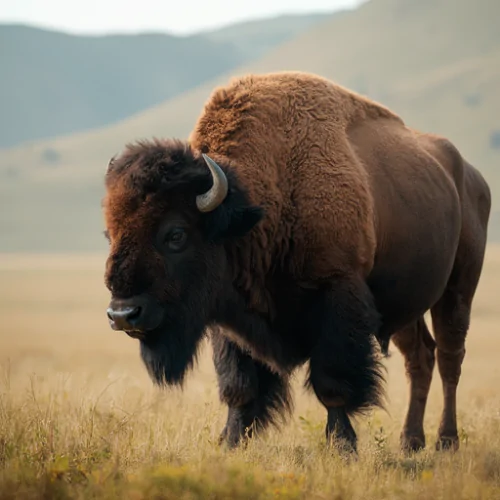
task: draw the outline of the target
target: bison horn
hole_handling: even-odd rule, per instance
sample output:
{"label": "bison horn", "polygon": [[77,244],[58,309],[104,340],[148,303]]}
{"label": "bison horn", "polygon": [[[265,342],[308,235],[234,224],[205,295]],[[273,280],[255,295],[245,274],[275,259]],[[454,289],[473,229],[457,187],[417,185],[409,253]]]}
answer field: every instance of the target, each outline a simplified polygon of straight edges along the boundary
{"label": "bison horn", "polygon": [[106,171],[107,172],[109,172],[111,169],[115,160],[117,155],[115,155],[109,160],[108,165]]}
{"label": "bison horn", "polygon": [[214,210],[223,202],[227,195],[228,189],[228,182],[226,176],[218,164],[208,156],[202,153],[202,155],[211,173],[213,180],[213,186],[205,193],[197,196],[196,199],[197,208],[202,212],[209,212]]}

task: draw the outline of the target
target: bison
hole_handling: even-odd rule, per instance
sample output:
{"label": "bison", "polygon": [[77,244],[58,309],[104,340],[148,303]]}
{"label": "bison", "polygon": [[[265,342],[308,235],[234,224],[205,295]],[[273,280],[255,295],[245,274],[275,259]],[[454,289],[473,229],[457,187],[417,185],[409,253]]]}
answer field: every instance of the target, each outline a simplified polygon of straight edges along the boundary
{"label": "bison", "polygon": [[[456,397],[474,295],[483,266],[491,201],[489,185],[447,138],[411,129],[390,109],[322,77],[296,71],[236,77],[226,86],[214,90],[187,141],[154,138],[126,144],[124,151],[110,161],[105,177],[104,215],[109,246],[104,279],[112,297],[107,312],[111,327],[139,340],[141,357],[155,385],[182,385],[187,371],[193,367],[201,339],[210,332],[221,401],[229,407],[220,441],[236,447],[257,431],[280,421],[291,413],[290,376],[299,366],[308,366],[306,385],[327,410],[326,439],[355,453],[358,441],[349,417],[384,404],[383,357],[391,339],[404,355],[410,388],[409,406],[400,441],[405,450],[417,450],[425,446],[423,418],[436,355],[443,386],[444,406],[436,444],[438,449],[458,448]],[[431,312],[434,339],[423,317]]]}

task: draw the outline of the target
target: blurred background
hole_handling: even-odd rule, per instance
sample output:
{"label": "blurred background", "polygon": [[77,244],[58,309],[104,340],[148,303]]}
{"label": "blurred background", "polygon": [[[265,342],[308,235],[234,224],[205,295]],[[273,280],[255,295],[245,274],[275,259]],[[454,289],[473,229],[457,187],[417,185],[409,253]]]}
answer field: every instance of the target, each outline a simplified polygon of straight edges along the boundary
{"label": "blurred background", "polygon": [[237,74],[283,70],[304,70],[325,76],[387,105],[402,116],[408,125],[449,137],[465,155],[488,178],[494,198],[489,241],[497,241],[500,236],[500,221],[496,194],[500,171],[500,5],[497,0],[368,0],[251,1],[169,2],[150,0],[125,4],[117,1],[8,0],[0,8],[0,252],[105,252],[100,202],[103,192],[103,175],[109,158],[120,150],[127,141],[154,136],[187,136],[212,89]]}

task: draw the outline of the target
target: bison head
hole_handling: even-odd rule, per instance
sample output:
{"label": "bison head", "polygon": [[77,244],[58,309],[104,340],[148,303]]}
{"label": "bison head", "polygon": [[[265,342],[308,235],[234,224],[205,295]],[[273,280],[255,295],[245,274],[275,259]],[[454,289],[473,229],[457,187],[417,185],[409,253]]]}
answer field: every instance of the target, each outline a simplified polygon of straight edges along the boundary
{"label": "bison head", "polygon": [[231,286],[232,270],[226,254],[228,244],[250,231],[263,215],[263,210],[250,204],[246,193],[239,184],[233,171],[219,165],[208,156],[193,151],[188,144],[178,141],[151,141],[128,145],[121,155],[110,162],[105,180],[106,193],[103,202],[107,238],[110,244],[105,274],[106,285],[112,294],[107,313],[112,329],[123,331],[140,341],[141,356],[153,381],[158,384],[181,384],[187,371],[193,364],[198,346],[206,327],[213,321],[225,293]]}

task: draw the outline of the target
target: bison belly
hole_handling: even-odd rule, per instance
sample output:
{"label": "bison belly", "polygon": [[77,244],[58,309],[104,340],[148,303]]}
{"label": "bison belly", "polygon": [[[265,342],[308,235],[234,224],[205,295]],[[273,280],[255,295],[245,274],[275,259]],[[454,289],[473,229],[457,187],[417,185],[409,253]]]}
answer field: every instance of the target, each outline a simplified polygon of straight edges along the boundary
{"label": "bison belly", "polygon": [[358,152],[370,176],[377,222],[376,237],[377,243],[374,264],[367,281],[383,319],[382,333],[389,335],[416,319],[430,309],[442,296],[452,271],[459,242],[462,225],[461,202],[454,181],[437,158],[425,151],[409,131],[393,127],[382,128],[376,132],[369,130],[365,136],[363,147]]}
{"label": "bison belly", "polygon": [[378,255],[373,269],[367,279],[367,283],[375,299],[376,305],[382,317],[381,337],[388,336],[416,319],[430,309],[440,298],[444,292],[453,268],[460,235],[460,211],[457,203],[456,210],[452,215],[437,211],[432,221],[424,219],[418,224],[409,225],[407,231],[391,235],[392,242]]}

